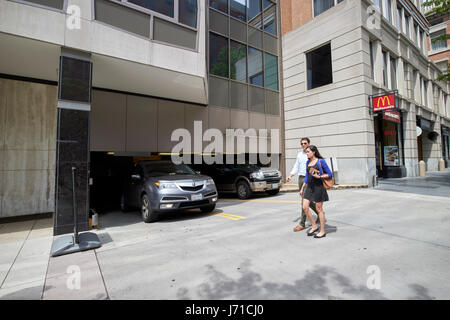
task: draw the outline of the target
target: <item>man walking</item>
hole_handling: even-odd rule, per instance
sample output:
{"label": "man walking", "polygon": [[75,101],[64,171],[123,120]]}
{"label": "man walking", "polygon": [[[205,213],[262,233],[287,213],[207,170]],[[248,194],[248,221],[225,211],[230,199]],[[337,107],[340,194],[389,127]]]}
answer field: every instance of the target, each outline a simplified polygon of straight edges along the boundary
{"label": "man walking", "polygon": [[[309,147],[310,143],[310,139],[306,137],[301,139],[301,146],[302,150],[298,153],[295,164],[286,180],[288,182],[290,182],[293,176],[298,173],[298,180],[299,190],[301,190],[304,181],[306,170],[306,163],[308,159],[305,150]],[[300,231],[305,229],[306,215],[302,208],[301,219],[298,226],[294,227],[294,232]],[[317,211],[314,202],[310,202],[310,207],[317,215]],[[302,200],[301,209],[303,204],[303,195]],[[306,192],[306,187],[305,190]]]}

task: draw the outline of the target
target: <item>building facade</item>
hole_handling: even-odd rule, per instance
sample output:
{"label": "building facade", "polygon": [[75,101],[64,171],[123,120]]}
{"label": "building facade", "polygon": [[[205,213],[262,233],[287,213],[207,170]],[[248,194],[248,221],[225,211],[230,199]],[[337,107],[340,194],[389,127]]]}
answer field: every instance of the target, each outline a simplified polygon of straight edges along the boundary
{"label": "building facade", "polygon": [[[423,9],[430,24],[429,35],[427,38],[428,50],[428,55],[430,59],[434,61],[441,71],[445,73],[449,73],[450,51],[450,40],[444,41],[446,40],[431,41],[445,34],[450,34],[450,12],[439,13],[433,10],[433,7],[427,7]],[[450,157],[450,145],[449,128],[445,125],[441,126],[442,146],[442,155],[448,168]],[[444,101],[447,97],[443,97]]]}
{"label": "building facade", "polygon": [[89,208],[101,196],[91,193],[97,188],[118,183],[118,172],[137,158],[169,155],[178,142],[170,140],[174,129],[184,128],[194,132],[194,121],[202,121],[202,133],[211,127],[223,132],[227,129],[281,129],[282,100],[280,89],[281,55],[279,6],[276,1],[259,0],[29,0],[0,0],[0,218],[50,212],[55,212],[55,235],[73,231],[72,198],[72,182],[77,190],[76,205],[80,230],[87,229]]}
{"label": "building facade", "polygon": [[[282,10],[284,107],[285,111],[285,145],[286,171],[291,169],[300,146],[300,137],[311,137],[311,143],[317,145],[322,155],[332,160],[338,183],[373,185],[378,177],[393,177],[418,176],[418,161],[425,160],[428,172],[438,170],[438,162],[442,158],[441,127],[449,125],[450,109],[448,98],[449,88],[447,83],[434,81],[440,73],[439,67],[428,58],[426,43],[429,25],[418,2],[406,0],[334,0],[281,1]],[[382,105],[389,103],[395,108],[385,112],[375,110],[380,101]]]}

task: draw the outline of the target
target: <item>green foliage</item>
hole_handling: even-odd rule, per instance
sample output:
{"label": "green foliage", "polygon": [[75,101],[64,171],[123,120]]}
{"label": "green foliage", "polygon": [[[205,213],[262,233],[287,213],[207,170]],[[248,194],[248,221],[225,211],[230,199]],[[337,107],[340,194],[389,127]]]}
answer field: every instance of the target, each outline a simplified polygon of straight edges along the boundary
{"label": "green foliage", "polygon": [[439,14],[446,13],[450,11],[450,0],[428,0],[423,2],[423,6],[426,8],[427,7],[433,7],[425,13],[427,16],[434,13]]}
{"label": "green foliage", "polygon": [[[429,0],[422,2],[425,7],[431,7],[425,14],[427,17],[434,14],[438,15],[450,12],[450,0]],[[450,82],[450,64],[448,64],[447,69],[447,73],[443,74],[436,79],[438,81],[443,81]],[[450,34],[444,34],[440,36],[433,39],[431,43],[435,43],[438,41],[446,41],[450,39]]]}

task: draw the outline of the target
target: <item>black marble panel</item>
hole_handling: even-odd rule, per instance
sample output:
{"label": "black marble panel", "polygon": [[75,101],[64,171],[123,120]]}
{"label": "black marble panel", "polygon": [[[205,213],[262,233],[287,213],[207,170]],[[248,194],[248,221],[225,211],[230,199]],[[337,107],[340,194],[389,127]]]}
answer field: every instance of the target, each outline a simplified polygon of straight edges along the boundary
{"label": "black marble panel", "polygon": [[[75,190],[75,205],[76,209],[78,230],[83,231],[88,230],[89,208],[89,188],[88,184],[89,174],[89,112],[85,111],[65,109],[58,109],[58,127],[57,148],[56,171],[56,210],[54,222],[54,235],[74,232],[73,190]],[[72,171],[72,167],[76,168],[73,180]]]}

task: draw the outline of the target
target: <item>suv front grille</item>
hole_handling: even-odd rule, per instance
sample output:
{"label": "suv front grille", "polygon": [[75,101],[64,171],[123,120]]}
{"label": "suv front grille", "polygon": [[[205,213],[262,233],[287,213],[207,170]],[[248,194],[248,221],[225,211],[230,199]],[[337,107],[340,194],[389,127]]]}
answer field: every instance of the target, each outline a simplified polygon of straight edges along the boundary
{"label": "suv front grille", "polygon": [[180,186],[181,189],[185,191],[198,191],[202,189],[203,187],[203,185],[199,185],[199,186],[192,187],[186,186]]}
{"label": "suv front grille", "polygon": [[179,208],[195,206],[207,204],[209,204],[209,200],[199,200],[201,201],[196,201],[186,202],[180,203],[180,204]]}

